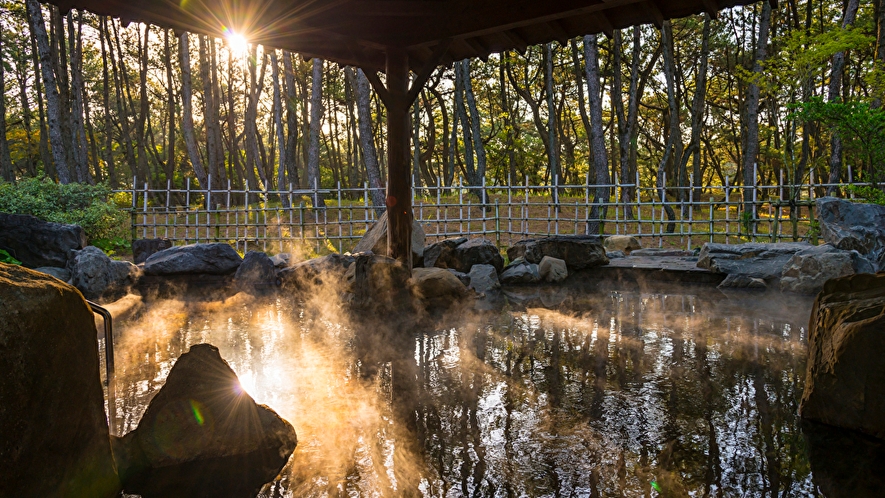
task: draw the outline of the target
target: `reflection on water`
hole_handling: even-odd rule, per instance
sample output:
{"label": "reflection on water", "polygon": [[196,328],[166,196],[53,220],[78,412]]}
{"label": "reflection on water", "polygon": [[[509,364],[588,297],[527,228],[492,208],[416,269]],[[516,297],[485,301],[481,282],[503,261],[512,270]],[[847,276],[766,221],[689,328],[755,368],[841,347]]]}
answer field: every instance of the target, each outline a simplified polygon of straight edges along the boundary
{"label": "reflection on water", "polygon": [[708,298],[709,288],[695,293],[663,294],[612,291],[571,300],[568,309],[505,310],[449,319],[426,330],[389,330],[386,325],[343,320],[331,306],[324,310],[279,300],[241,304],[154,303],[143,318],[122,332],[118,341],[118,401],[122,432],[133,429],[152,395],[159,389],[176,358],[197,342],[216,344],[253,398],[272,407],[296,427],[300,444],[283,475],[262,492],[267,497],[338,496],[815,496],[817,492],[797,411],[805,376],[805,338],[810,302],[783,302],[761,310],[752,302]]}

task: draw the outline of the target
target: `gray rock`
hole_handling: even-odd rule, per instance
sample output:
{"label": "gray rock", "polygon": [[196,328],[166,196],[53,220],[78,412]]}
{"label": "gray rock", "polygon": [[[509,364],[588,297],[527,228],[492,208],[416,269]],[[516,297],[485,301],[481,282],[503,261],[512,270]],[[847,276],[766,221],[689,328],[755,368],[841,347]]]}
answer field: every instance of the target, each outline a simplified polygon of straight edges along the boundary
{"label": "gray rock", "polygon": [[447,269],[447,270],[458,278],[465,286],[469,286],[470,284],[470,277],[468,274],[452,269]]}
{"label": "gray rock", "polygon": [[535,283],[539,282],[541,278],[538,265],[533,263],[524,262],[524,263],[510,266],[501,274],[500,279],[502,284],[520,284]]}
{"label": "gray rock", "polygon": [[816,210],[822,238],[828,243],[841,250],[855,250],[876,265],[877,271],[885,270],[885,206],[852,202],[832,197],[824,197],[816,200]]}
{"label": "gray rock", "polygon": [[885,274],[870,275],[858,274],[828,281],[814,303],[809,324],[807,373],[800,409],[802,417],[834,426],[857,430],[885,440],[885,370],[881,361],[885,354]]}
{"label": "gray rock", "polygon": [[[363,237],[357,244],[352,253],[372,252],[378,255],[387,255],[387,242],[388,220],[387,211],[367,231]],[[421,224],[413,219],[412,228],[411,246],[413,263],[418,263],[423,258],[425,242],[425,233]]]}
{"label": "gray rock", "polygon": [[547,282],[560,282],[564,280],[568,277],[568,272],[566,263],[562,260],[548,256],[544,256],[538,266],[540,278]]}
{"label": "gray rock", "polygon": [[50,275],[64,282],[69,282],[71,279],[71,273],[68,269],[64,268],[52,267],[41,267],[34,269],[36,271]]}
{"label": "gray rock", "polygon": [[619,251],[606,251],[606,256],[609,260],[614,259],[621,259],[626,257],[626,256],[623,252]]}
{"label": "gray rock", "polygon": [[503,269],[504,261],[497,246],[492,242],[483,238],[473,238],[455,246],[452,256],[453,259],[450,267],[462,272],[469,272],[474,265],[492,265],[498,273]]}
{"label": "gray rock", "polygon": [[507,250],[509,259],[514,260],[523,256],[528,263],[538,264],[544,256],[548,256],[564,260],[570,271],[583,269],[608,264],[609,260],[606,256],[601,237],[593,235],[582,235],[578,236],[556,236],[539,239],[530,239],[518,242]]}
{"label": "gray rock", "polygon": [[133,241],[132,244],[133,259],[135,264],[140,264],[145,262],[149,256],[155,253],[172,247],[172,243],[169,239],[159,238],[153,239],[138,239]]}
{"label": "gray rock", "polygon": [[82,250],[76,251],[70,261],[71,283],[83,293],[84,297],[90,300],[106,299],[113,300],[127,294],[129,290],[137,281],[142,271],[130,262],[112,260],[101,250],[93,246],[88,246]]}
{"label": "gray rock", "polygon": [[604,247],[607,252],[619,251],[625,254],[630,254],[631,252],[642,248],[640,242],[636,237],[629,235],[612,235],[604,238]]}
{"label": "gray rock", "polygon": [[757,278],[742,274],[729,274],[717,287],[721,289],[743,289],[764,290],[768,288],[768,286],[764,279]]}
{"label": "gray rock", "polygon": [[859,273],[876,273],[873,264],[863,257],[855,250],[847,251],[838,249],[828,243],[806,249],[795,254],[784,267],[780,282],[781,291],[805,294],[815,294],[821,291],[825,282],[831,279]]}
{"label": "gray rock", "polygon": [[806,243],[750,243],[729,245],[717,243],[705,243],[700,252],[697,264],[699,268],[705,268],[717,273],[734,274],[739,274],[754,278],[759,278],[767,281],[780,278],[784,267],[793,255],[812,246]]}
{"label": "gray rock", "polygon": [[467,237],[458,237],[454,238],[444,239],[425,247],[423,258],[423,263],[424,267],[430,267],[451,268],[454,264],[454,248],[467,241]]}
{"label": "gray rock", "polygon": [[[257,404],[246,391],[240,388],[237,376],[220,355],[216,347],[206,344],[197,344],[178,358],[168,375],[163,386],[152,399],[135,430],[114,442],[114,453],[126,493],[149,496],[241,496],[242,490],[229,489],[220,494],[208,492],[203,481],[215,479],[241,481],[238,485],[257,490],[278,475],[297,445],[297,436],[292,426],[267,406]],[[186,465],[192,472],[168,472]]]}
{"label": "gray rock", "polygon": [[448,305],[451,301],[462,299],[466,294],[467,288],[456,276],[446,269],[438,268],[417,268],[412,270],[412,275],[411,279],[413,288],[419,297],[425,301],[440,300],[446,300]]}
{"label": "gray rock", "polygon": [[112,457],[100,375],[99,350],[93,314],[80,293],[73,287],[45,274],[17,266],[0,264],[0,372],[0,449],[0,497],[87,497],[110,498],[118,495],[120,488]]}
{"label": "gray rock", "polygon": [[275,255],[270,258],[271,261],[276,268],[283,268],[288,267],[292,256],[288,253],[280,253]]}
{"label": "gray rock", "polygon": [[0,249],[4,249],[21,262],[25,266],[30,268],[45,267],[63,267],[67,265],[70,251],[83,249],[87,244],[86,234],[80,226],[46,222],[40,220],[34,216],[0,213]]}
{"label": "gray rock", "polygon": [[688,251],[676,249],[654,248],[647,248],[643,249],[635,250],[628,255],[638,257],[689,257],[694,255],[693,251]]}
{"label": "gray rock", "polygon": [[469,276],[470,280],[470,288],[474,289],[477,293],[484,294],[500,288],[500,283],[497,271],[494,266],[487,264],[475,264],[470,270]]}
{"label": "gray rock", "polygon": [[345,272],[352,264],[355,258],[353,255],[342,255],[334,253],[329,255],[300,262],[277,272],[277,276],[281,279],[281,284],[284,288],[289,287],[301,288],[307,285],[318,283],[324,278],[334,279],[343,277]]}
{"label": "gray rock", "polygon": [[243,259],[235,274],[234,281],[235,285],[240,289],[249,292],[260,292],[276,286],[277,280],[276,269],[271,259],[265,253],[258,251],[249,251]]}
{"label": "gray rock", "polygon": [[145,263],[144,272],[149,275],[200,274],[226,275],[235,272],[242,262],[242,258],[231,246],[225,243],[210,243],[206,244],[195,244],[183,246],[177,246],[157,252],[149,257]]}
{"label": "gray rock", "polygon": [[345,290],[353,294],[353,303],[358,307],[368,308],[377,313],[408,308],[412,303],[410,299],[410,287],[409,283],[412,275],[412,270],[393,258],[368,253],[356,255],[354,263],[348,266],[345,273]]}

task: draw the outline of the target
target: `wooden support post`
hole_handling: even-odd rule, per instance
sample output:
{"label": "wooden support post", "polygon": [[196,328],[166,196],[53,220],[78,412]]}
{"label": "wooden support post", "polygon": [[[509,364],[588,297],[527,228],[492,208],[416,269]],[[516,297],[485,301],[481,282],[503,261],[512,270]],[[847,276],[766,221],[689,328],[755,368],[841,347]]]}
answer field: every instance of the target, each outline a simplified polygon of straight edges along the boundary
{"label": "wooden support post", "polygon": [[409,157],[410,131],[408,113],[410,105],[409,92],[409,70],[407,53],[400,48],[388,47],[386,57],[387,90],[389,97],[387,104],[388,171],[387,194],[386,202],[388,210],[388,255],[398,260],[411,270],[412,264],[411,238],[412,226],[411,191],[411,171]]}

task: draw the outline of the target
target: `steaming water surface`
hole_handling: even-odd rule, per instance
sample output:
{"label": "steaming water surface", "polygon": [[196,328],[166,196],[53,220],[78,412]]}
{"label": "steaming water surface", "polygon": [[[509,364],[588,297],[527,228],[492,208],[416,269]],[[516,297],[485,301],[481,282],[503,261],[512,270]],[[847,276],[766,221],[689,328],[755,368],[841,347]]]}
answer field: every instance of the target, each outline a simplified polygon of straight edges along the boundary
{"label": "steaming water surface", "polygon": [[349,321],[336,306],[293,303],[284,300],[192,304],[158,302],[119,335],[117,348],[119,433],[133,429],[153,394],[161,387],[175,359],[196,342],[216,344],[250,394],[291,422],[299,434],[299,446],[280,479],[264,489],[263,496],[710,496],[817,495],[797,410],[804,384],[808,301],[731,300],[711,289],[676,294],[615,291],[572,296],[556,309],[502,310],[447,318],[424,330],[383,331],[387,326],[356,317]]}

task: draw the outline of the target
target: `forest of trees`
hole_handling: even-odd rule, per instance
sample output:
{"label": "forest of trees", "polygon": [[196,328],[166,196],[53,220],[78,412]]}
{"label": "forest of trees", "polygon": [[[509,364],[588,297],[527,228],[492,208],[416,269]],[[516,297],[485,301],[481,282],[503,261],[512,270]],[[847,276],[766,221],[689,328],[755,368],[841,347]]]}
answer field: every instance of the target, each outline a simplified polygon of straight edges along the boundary
{"label": "forest of trees", "polygon": [[[769,1],[721,12],[717,20],[704,15],[568,40],[491,56],[486,60],[464,60],[436,70],[413,107],[413,178],[415,185],[449,185],[461,178],[469,185],[517,183],[551,184],[555,174],[561,184],[602,184],[639,177],[643,185],[696,186],[750,184],[755,180],[771,184],[808,182],[813,171],[815,183],[846,181],[850,165],[854,180],[881,181],[885,156],[885,113],[880,109],[885,81],[885,0],[832,2],[823,0],[786,0],[773,7]],[[5,181],[44,176],[63,182],[107,182],[113,189],[130,185],[134,177],[155,187],[180,186],[191,176],[193,185],[205,186],[211,174],[213,187],[284,189],[289,187],[383,186],[385,175],[384,109],[361,70],[254,45],[236,36],[218,39],[100,17],[81,11],[62,12],[33,0],[2,0],[0,84],[5,88],[0,104],[0,172]],[[380,191],[371,202],[384,205]],[[608,196],[607,189],[597,188],[596,196]]]}

